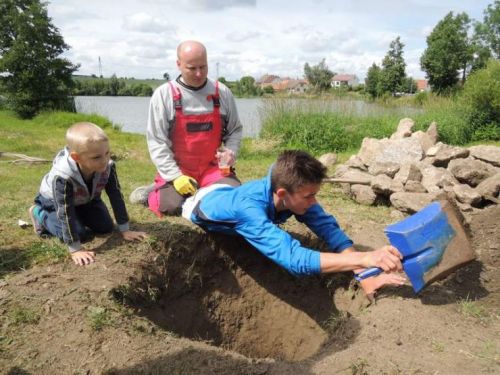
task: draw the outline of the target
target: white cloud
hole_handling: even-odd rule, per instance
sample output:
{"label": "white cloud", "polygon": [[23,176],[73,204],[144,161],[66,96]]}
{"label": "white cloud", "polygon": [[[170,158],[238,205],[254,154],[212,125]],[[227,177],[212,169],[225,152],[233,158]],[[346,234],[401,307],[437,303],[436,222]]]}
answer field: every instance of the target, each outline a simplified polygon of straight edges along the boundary
{"label": "white cloud", "polygon": [[257,2],[256,0],[176,0],[175,3],[189,10],[201,12],[204,11],[219,11],[227,8],[238,7],[255,7]]}
{"label": "white cloud", "polygon": [[142,12],[127,16],[125,16],[123,20],[123,30],[136,31],[150,33],[161,33],[165,31],[175,30],[175,28],[164,20],[160,18],[153,17],[152,15]]}
{"label": "white cloud", "polygon": [[118,4],[112,0],[53,1],[48,5],[49,15],[72,49],[64,54],[74,63],[81,63],[80,74],[98,74],[98,57],[102,62],[103,74],[142,78],[161,77],[165,70],[172,76],[177,75],[175,50],[178,43],[186,39],[201,40],[208,48],[210,76],[215,76],[218,62],[220,74],[231,80],[246,75],[260,76],[267,73],[301,78],[305,62],[315,65],[323,58],[332,69],[338,72],[353,73],[362,79],[373,62],[380,64],[391,43],[399,34],[404,45],[404,55],[407,65],[407,73],[418,78],[425,75],[420,70],[419,59],[426,46],[426,37],[440,20],[449,12],[467,12],[472,18],[481,19],[483,10],[492,0],[437,1],[433,0],[379,0],[336,1],[318,0],[310,2],[291,0],[286,2],[275,0],[124,0]]}

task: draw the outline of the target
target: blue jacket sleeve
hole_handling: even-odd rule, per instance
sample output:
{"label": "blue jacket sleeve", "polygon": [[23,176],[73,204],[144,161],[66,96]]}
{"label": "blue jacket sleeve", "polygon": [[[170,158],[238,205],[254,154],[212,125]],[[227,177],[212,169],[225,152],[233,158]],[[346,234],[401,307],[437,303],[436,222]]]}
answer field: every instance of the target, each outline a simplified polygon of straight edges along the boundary
{"label": "blue jacket sleeve", "polygon": [[320,238],[326,242],[331,250],[338,253],[352,246],[353,242],[340,228],[335,218],[331,215],[326,213],[319,204],[315,204],[303,215],[296,215],[297,220],[305,224]]}
{"label": "blue jacket sleeve", "polygon": [[239,211],[239,218],[238,223],[235,228],[236,232],[243,236],[246,240],[264,255],[293,274],[296,275],[303,275],[320,273],[320,252],[302,246],[300,242],[290,236],[291,235],[281,229],[269,219],[263,209],[254,207],[247,207]]}

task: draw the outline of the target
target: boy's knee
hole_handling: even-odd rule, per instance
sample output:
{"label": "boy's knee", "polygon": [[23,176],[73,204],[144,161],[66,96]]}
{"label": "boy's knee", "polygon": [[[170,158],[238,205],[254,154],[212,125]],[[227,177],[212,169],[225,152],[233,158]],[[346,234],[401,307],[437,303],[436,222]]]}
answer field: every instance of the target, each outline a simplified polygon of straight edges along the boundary
{"label": "boy's knee", "polygon": [[160,208],[161,212],[165,215],[173,216],[177,216],[181,215],[182,209],[182,202],[166,202],[168,203],[162,205]]}
{"label": "boy's knee", "polygon": [[97,226],[93,228],[93,231],[100,234],[105,234],[113,232],[114,228],[114,225],[112,221],[111,220],[109,221],[104,221],[102,222]]}
{"label": "boy's knee", "polygon": [[173,186],[169,184],[164,187],[160,188],[159,193],[159,210],[162,214],[172,216],[177,216],[181,214],[182,210],[182,206],[185,200],[185,198],[178,193],[173,187]]}

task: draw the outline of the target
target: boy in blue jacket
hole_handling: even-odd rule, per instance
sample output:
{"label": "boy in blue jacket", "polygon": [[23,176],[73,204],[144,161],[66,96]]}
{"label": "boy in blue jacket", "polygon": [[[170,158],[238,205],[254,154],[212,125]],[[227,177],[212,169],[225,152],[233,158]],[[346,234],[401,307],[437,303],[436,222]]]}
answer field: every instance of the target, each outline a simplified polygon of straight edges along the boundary
{"label": "boy in blue jacket", "polygon": [[95,253],[82,248],[81,242],[89,237],[89,231],[95,233],[107,233],[112,232],[114,225],[108,210],[101,198],[101,193],[104,189],[108,196],[120,231],[124,239],[131,241],[146,239],[146,232],[136,232],[129,229],[129,219],[116,172],[115,164],[110,158],[109,140],[103,130],[93,123],[81,122],[73,125],[67,130],[66,137],[67,146],[56,155],[51,170],[43,177],[39,193],[35,199],[35,204],[28,210],[36,233],[40,235],[46,233],[57,237],[67,244],[74,263],[78,265],[86,265],[95,261]]}
{"label": "boy in blue jacket", "polygon": [[[358,252],[352,247],[353,243],[341,229],[333,216],[326,213],[316,200],[316,196],[326,175],[326,168],[315,158],[303,151],[285,151],[278,158],[276,163],[271,167],[267,177],[260,180],[248,182],[238,187],[216,184],[200,190],[192,197],[187,200],[183,207],[183,216],[206,230],[240,235],[264,255],[293,274],[297,275],[352,271],[357,273],[367,267],[380,267],[386,272],[378,276],[365,279],[361,283],[365,293],[370,294],[385,285],[403,285],[406,279],[396,273],[402,271],[401,260],[402,256],[396,248],[388,245],[370,252]],[[304,223],[319,237],[327,243],[331,252],[322,252],[302,246],[300,242],[277,226],[293,215],[300,222]]]}

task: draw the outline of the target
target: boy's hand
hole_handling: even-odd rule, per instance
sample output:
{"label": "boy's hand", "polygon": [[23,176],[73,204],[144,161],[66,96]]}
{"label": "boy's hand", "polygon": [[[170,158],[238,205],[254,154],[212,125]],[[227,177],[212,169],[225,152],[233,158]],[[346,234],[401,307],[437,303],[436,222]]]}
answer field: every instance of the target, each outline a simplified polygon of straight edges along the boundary
{"label": "boy's hand", "polygon": [[133,241],[138,240],[136,241],[141,241],[147,238],[148,236],[145,232],[139,231],[123,231],[121,233],[124,239],[129,241]]}
{"label": "boy's hand", "polygon": [[381,268],[385,272],[402,271],[402,266],[401,262],[402,256],[400,252],[393,246],[387,245],[373,251],[367,252],[364,258],[364,265],[366,268],[375,267]]}
{"label": "boy's hand", "polygon": [[95,260],[95,252],[91,251],[80,250],[75,252],[71,253],[71,257],[76,265],[82,266],[87,265],[94,262]]}
{"label": "boy's hand", "polygon": [[359,282],[363,290],[369,299],[373,296],[376,291],[381,288],[389,285],[400,286],[405,284],[407,279],[400,274],[395,272],[389,273],[384,273],[377,276],[367,278]]}

